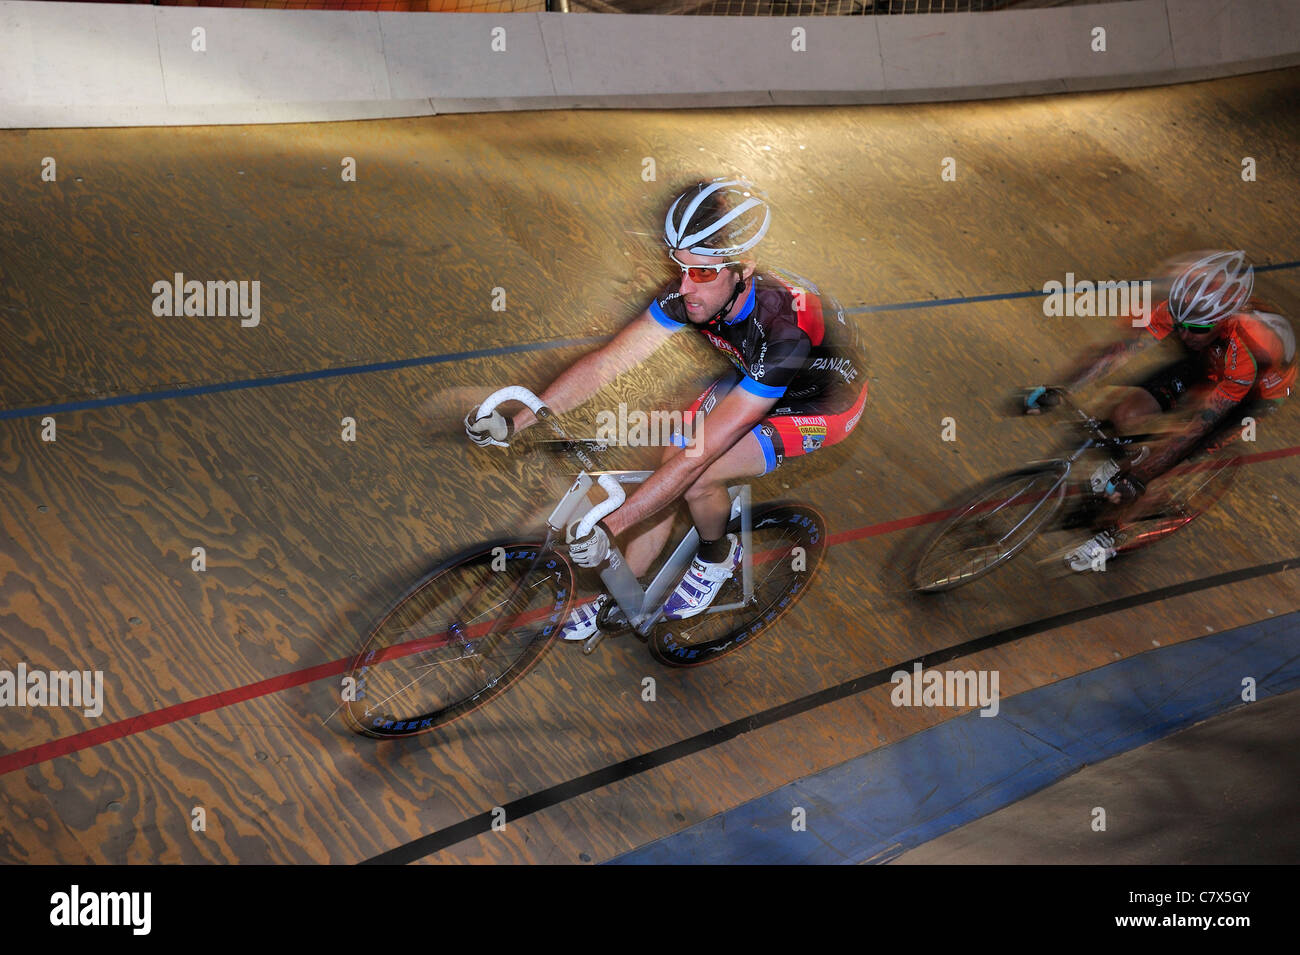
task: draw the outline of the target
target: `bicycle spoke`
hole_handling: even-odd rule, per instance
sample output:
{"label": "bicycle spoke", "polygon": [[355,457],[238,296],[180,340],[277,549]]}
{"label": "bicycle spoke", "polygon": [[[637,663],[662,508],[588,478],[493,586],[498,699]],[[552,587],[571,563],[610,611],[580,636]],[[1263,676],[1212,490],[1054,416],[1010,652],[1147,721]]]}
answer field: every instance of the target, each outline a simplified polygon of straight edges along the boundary
{"label": "bicycle spoke", "polygon": [[499,568],[490,548],[451,565],[405,597],[373,631],[355,665],[357,678],[366,690],[357,701],[345,704],[344,711],[354,728],[374,736],[398,736],[423,731],[453,720],[497,695],[527,671],[543,649],[554,640],[556,624],[572,594],[571,575],[562,558],[551,559],[547,567],[538,569],[545,545],[523,544],[509,548],[520,555]]}
{"label": "bicycle spoke", "polygon": [[977,579],[1019,553],[1038,533],[1059,507],[1064,496],[1063,473],[1052,466],[1025,473],[1015,473],[990,482],[968,503],[955,511],[930,539],[913,569],[913,585],[921,590],[945,590]]}

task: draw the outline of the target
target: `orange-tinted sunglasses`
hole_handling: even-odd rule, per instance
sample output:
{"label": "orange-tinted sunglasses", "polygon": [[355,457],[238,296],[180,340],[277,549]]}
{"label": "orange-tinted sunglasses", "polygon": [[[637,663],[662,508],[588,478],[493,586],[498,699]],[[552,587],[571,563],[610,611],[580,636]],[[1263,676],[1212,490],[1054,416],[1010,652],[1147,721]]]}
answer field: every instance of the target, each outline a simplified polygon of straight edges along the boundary
{"label": "orange-tinted sunglasses", "polygon": [[682,271],[689,276],[692,282],[699,284],[711,283],[717,279],[722,270],[740,263],[728,262],[713,266],[689,266],[677,260],[674,253],[670,251],[669,256]]}

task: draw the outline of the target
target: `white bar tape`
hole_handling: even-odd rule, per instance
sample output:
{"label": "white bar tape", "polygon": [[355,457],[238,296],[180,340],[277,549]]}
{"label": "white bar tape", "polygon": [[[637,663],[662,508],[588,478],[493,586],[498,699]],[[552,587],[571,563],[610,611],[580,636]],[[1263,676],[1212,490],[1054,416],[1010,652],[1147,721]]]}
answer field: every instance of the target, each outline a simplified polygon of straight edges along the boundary
{"label": "white bar tape", "polygon": [[589,534],[597,522],[620,507],[625,502],[625,493],[620,483],[612,475],[601,475],[597,482],[607,495],[606,499],[596,506],[583,517],[579,524],[575,533],[579,539]]}
{"label": "white bar tape", "polygon": [[499,390],[488,396],[479,407],[475,420],[490,416],[496,407],[508,401],[518,401],[528,406],[535,414],[543,405],[540,399],[526,388],[519,386],[509,386]]}

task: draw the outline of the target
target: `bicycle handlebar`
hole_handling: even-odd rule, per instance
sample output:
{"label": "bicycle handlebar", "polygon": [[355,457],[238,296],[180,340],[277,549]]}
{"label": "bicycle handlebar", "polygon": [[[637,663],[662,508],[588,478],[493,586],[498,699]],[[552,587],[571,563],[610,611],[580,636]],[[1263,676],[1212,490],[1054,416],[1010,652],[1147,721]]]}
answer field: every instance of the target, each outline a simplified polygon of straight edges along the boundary
{"label": "bicycle handlebar", "polygon": [[1090,445],[1111,452],[1123,451],[1133,444],[1153,439],[1156,436],[1148,433],[1121,435],[1117,432],[1113,423],[1108,420],[1098,418],[1091,414],[1072,400],[1068,392],[1058,387],[1047,387],[1047,393],[1053,394],[1062,405],[1077,415],[1077,423],[1088,436]]}
{"label": "bicycle handlebar", "polygon": [[1092,415],[1073,401],[1067,391],[1058,387],[1048,387],[1047,392],[1053,394],[1062,405],[1076,414],[1080,425],[1099,443],[1104,443],[1116,440],[1116,436],[1109,433],[1105,427],[1106,422]]}
{"label": "bicycle handlebar", "polygon": [[622,506],[625,500],[625,493],[619,483],[611,475],[601,475],[597,480],[598,485],[607,493],[606,499],[594,507],[581,519],[575,532],[575,539],[581,539],[591,532],[597,522]]}
{"label": "bicycle handlebar", "polygon": [[524,404],[536,415],[545,406],[537,396],[526,388],[519,386],[507,386],[491,394],[479,406],[476,420],[489,416],[500,405],[508,401],[518,401]]}
{"label": "bicycle handlebar", "polygon": [[[480,419],[493,413],[498,406],[508,401],[519,401],[530,409],[540,422],[544,422],[558,438],[566,441],[570,439],[553,414],[533,392],[521,386],[507,386],[491,394],[480,404],[475,418]],[[609,475],[601,475],[596,482],[606,493],[606,499],[595,506],[581,519],[575,532],[577,539],[590,533],[597,522],[610,514],[624,503],[626,496],[622,487],[615,478]],[[586,470],[594,470],[594,464],[586,454],[578,448],[571,452],[578,466]]]}

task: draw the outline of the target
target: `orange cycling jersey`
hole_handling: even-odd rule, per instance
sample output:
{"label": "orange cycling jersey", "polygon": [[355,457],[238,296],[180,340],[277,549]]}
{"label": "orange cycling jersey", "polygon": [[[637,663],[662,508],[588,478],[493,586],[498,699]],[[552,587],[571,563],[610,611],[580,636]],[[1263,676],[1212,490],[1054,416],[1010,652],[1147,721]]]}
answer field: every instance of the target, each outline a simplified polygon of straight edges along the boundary
{"label": "orange cycling jersey", "polygon": [[[1220,395],[1235,404],[1250,398],[1266,401],[1283,399],[1290,394],[1297,376],[1296,345],[1295,333],[1289,320],[1260,300],[1251,299],[1246,308],[1215,325],[1218,335],[1202,352],[1204,380],[1214,385],[1209,397]],[[1166,300],[1155,309],[1147,329],[1157,340],[1164,340],[1175,328]]]}

